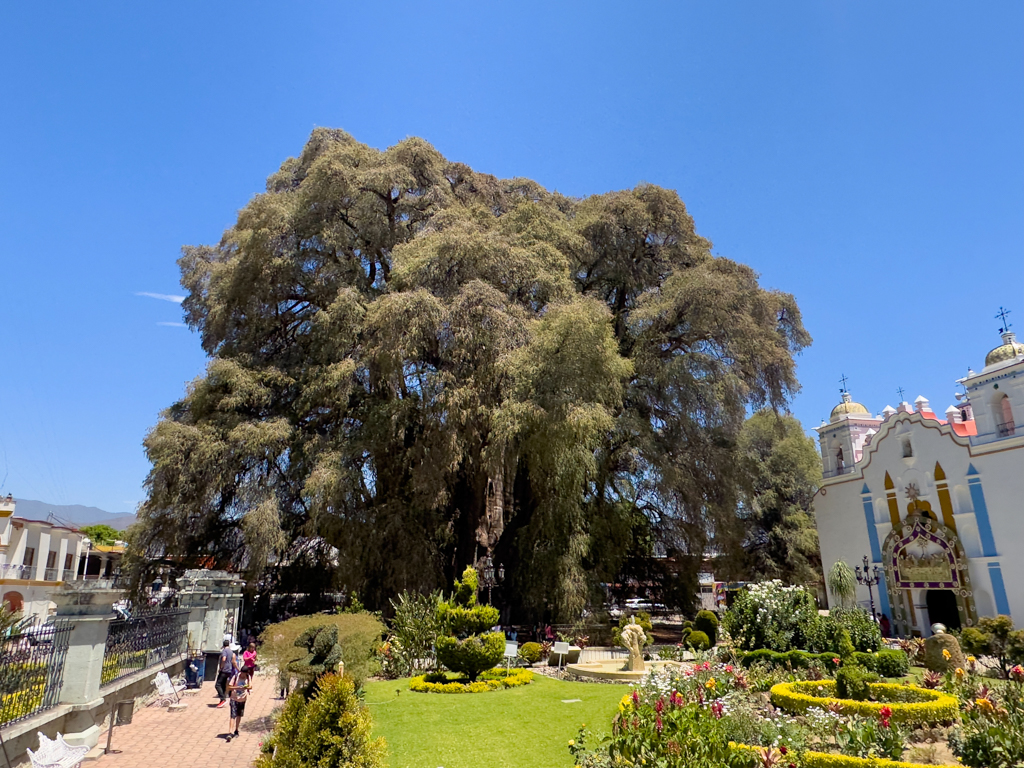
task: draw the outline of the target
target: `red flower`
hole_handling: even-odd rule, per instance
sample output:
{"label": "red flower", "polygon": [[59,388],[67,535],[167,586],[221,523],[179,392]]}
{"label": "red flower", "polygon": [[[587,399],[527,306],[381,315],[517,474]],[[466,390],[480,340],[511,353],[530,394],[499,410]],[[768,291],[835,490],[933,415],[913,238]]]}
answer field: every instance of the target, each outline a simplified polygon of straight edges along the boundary
{"label": "red flower", "polygon": [[832,661],[836,666],[840,665],[841,661],[842,660],[838,657],[833,657]]}
{"label": "red flower", "polygon": [[733,672],[733,668],[734,669],[732,665],[728,665],[725,667],[725,671],[729,673]]}
{"label": "red flower", "polygon": [[1011,679],[1017,682],[1024,682],[1024,667],[1018,664],[1013,667],[1010,671],[1009,675]]}
{"label": "red flower", "polygon": [[656,712],[660,715],[660,714],[664,709],[664,700],[660,697],[656,703],[655,708]]}
{"label": "red flower", "polygon": [[638,706],[640,702],[640,698],[637,690],[633,690],[632,695],[633,704]]}
{"label": "red flower", "polygon": [[712,713],[716,719],[720,719],[724,711],[724,707],[721,701],[716,701],[711,704],[711,709]]}
{"label": "red flower", "polygon": [[783,745],[779,747],[780,754],[781,753],[784,757],[788,752],[788,748]]}
{"label": "red flower", "polygon": [[656,728],[659,733],[662,731],[663,725],[662,719],[659,713],[656,717]]}

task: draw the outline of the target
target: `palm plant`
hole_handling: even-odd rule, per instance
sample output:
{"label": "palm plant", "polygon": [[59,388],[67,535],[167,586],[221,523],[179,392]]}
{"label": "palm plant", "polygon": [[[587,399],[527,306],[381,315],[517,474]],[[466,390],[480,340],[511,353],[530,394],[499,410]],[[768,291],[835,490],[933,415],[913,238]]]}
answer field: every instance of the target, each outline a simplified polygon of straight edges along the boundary
{"label": "palm plant", "polygon": [[855,603],[856,589],[856,579],[852,569],[845,561],[839,560],[831,568],[827,577],[827,585],[830,592],[839,602],[839,607],[844,608]]}

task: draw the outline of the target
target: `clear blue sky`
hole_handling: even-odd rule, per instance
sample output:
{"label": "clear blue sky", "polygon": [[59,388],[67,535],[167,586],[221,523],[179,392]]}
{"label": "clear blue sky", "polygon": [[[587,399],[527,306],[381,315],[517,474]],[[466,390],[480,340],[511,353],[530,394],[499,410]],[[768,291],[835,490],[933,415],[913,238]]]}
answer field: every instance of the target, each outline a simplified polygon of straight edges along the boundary
{"label": "clear blue sky", "polygon": [[297,154],[314,126],[338,127],[381,149],[411,135],[423,136],[450,158],[500,176],[526,176],[569,195],[584,195],[651,182],[678,190],[717,252],[756,267],[765,285],[795,293],[815,343],[798,360],[803,389],[792,408],[810,429],[838,402],[839,375],[846,373],[853,396],[876,412],[896,399],[896,387],[928,396],[938,411],[952,402],[953,381],[998,343],[996,309],[1004,304],[1024,332],[1024,7],[1021,2],[752,2],[581,3],[208,3],[5,3],[0,13],[0,490],[24,497],[132,512],[148,469],[140,442],[159,414],[206,365],[197,337],[182,326],[178,304],[137,294],[181,294],[175,261],[183,244],[213,243],[285,158]]}

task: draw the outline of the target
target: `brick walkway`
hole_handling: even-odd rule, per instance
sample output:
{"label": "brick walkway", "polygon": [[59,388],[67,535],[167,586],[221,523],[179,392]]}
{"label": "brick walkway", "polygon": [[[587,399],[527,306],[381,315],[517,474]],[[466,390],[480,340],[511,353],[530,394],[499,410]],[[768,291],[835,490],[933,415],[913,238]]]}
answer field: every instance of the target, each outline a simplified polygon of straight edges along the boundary
{"label": "brick walkway", "polygon": [[[224,737],[229,728],[229,705],[219,710],[214,707],[218,700],[212,682],[205,682],[197,694],[182,696],[188,707],[181,712],[168,712],[166,708],[147,707],[135,712],[132,724],[115,727],[111,747],[122,751],[118,754],[102,755],[98,760],[84,765],[100,768],[208,768],[249,768],[259,754],[259,745],[270,731],[269,714],[284,702],[277,699],[276,676],[256,675],[239,731],[241,735],[228,743]],[[101,747],[106,745],[106,730],[98,743]]]}

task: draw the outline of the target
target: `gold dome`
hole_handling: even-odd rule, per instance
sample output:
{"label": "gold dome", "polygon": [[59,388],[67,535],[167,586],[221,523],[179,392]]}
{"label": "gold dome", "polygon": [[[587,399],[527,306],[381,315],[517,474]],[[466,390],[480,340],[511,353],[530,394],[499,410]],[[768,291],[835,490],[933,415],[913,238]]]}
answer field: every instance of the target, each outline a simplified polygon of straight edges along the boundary
{"label": "gold dome", "polygon": [[848,392],[843,392],[843,402],[834,407],[830,415],[830,422],[836,422],[844,415],[865,415],[870,416],[869,410],[859,403],[853,402]]}
{"label": "gold dome", "polygon": [[1016,341],[1014,332],[1003,332],[1003,344],[990,351],[986,357],[985,362],[986,367],[994,365],[1014,358],[1024,353],[1024,345]]}

